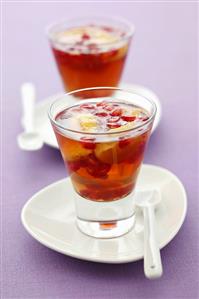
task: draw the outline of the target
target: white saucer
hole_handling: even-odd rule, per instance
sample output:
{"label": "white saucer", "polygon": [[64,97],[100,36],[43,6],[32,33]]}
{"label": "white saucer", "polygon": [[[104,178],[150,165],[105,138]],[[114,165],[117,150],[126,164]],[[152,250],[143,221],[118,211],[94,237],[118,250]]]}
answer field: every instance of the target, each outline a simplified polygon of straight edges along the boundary
{"label": "white saucer", "polygon": [[[22,223],[31,236],[44,245],[54,250],[76,258],[98,262],[111,263],[123,263],[135,261],[143,258],[143,218],[139,211],[136,217],[136,222],[135,229],[124,236],[112,239],[96,239],[85,235],[78,230],[75,223],[75,216],[74,207],[71,195],[73,191],[69,178],[67,178],[50,185],[37,193],[25,204],[21,214]],[[183,223],[187,209],[187,199],[185,190],[179,179],[173,174],[167,170],[160,167],[149,165],[143,165],[140,174],[137,185],[137,189],[145,189],[154,188],[159,189],[162,199],[156,213],[157,225],[157,235],[160,247],[161,249],[170,242],[178,232]]]}
{"label": "white saucer", "polygon": [[[48,117],[47,113],[50,106],[53,101],[63,94],[57,94],[55,95],[50,97],[42,101],[36,105],[35,110],[35,129],[41,136],[44,142],[48,145],[53,147],[58,148],[57,142]],[[161,106],[158,98],[153,92],[146,88],[141,86],[128,84],[121,84],[120,87],[121,88],[140,94],[147,97],[155,102],[157,107],[157,112],[152,131],[154,131],[158,124],[160,120],[161,116]],[[69,104],[74,104],[73,100],[72,102],[68,101]]]}

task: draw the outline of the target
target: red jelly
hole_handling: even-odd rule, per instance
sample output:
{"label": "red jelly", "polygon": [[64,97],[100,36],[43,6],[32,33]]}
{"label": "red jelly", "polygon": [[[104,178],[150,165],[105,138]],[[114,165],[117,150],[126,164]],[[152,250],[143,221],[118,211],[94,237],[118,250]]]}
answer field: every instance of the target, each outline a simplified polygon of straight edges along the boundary
{"label": "red jelly", "polygon": [[96,25],[92,24],[79,27],[69,28],[64,31],[57,32],[53,37],[52,44],[52,50],[54,54],[56,62],[66,90],[69,91],[96,86],[108,86],[113,87],[117,86],[121,76],[125,61],[129,45],[129,40],[126,40],[121,37],[121,30],[110,27]]}
{"label": "red jelly", "polygon": [[[99,102],[90,102],[76,105],[60,112],[55,119],[61,126],[73,130],[78,131],[79,137],[71,133],[70,135],[65,134],[57,128],[53,127],[66,165],[69,171],[75,189],[81,196],[94,201],[110,201],[119,199],[126,196],[133,190],[143,157],[145,146],[149,136],[151,126],[146,130],[131,134],[137,126],[139,127],[147,121],[149,117],[148,113],[139,107],[124,103],[120,103],[112,101],[103,101]],[[122,137],[118,134],[125,131]],[[100,140],[100,134],[104,136]]]}

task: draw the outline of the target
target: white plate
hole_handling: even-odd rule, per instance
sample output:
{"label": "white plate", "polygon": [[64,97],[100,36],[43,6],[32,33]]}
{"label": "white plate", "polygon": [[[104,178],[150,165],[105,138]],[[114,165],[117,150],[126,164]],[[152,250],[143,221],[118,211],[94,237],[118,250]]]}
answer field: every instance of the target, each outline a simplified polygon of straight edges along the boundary
{"label": "white plate", "polygon": [[[45,100],[42,101],[36,105],[35,110],[35,129],[41,136],[44,142],[48,145],[53,147],[58,148],[57,142],[48,117],[47,113],[50,106],[53,101],[60,96],[64,95],[62,94],[57,94],[55,95],[50,97]],[[147,97],[155,102],[157,107],[157,112],[152,131],[156,128],[160,120],[161,116],[161,106],[158,98],[153,92],[146,88],[141,86],[128,84],[121,84],[120,87],[121,88],[140,94]],[[68,101],[69,105],[74,103],[74,101],[70,102],[71,101]]]}
{"label": "white plate", "polygon": [[[112,239],[96,239],[85,235],[78,230],[75,223],[75,216],[73,200],[71,199],[73,190],[69,177],[50,185],[34,195],[25,205],[21,214],[22,223],[31,236],[47,247],[59,252],[76,258],[98,262],[111,263],[123,263],[135,261],[143,258],[143,218],[140,212],[136,214],[136,224],[134,230],[123,236]],[[167,170],[160,167],[149,165],[143,165],[141,171],[136,188],[154,188],[159,189],[162,199],[156,213],[157,227],[157,236],[160,248],[162,248],[170,242],[178,232],[184,220],[187,209],[187,201],[185,189],[182,184],[176,176]]]}

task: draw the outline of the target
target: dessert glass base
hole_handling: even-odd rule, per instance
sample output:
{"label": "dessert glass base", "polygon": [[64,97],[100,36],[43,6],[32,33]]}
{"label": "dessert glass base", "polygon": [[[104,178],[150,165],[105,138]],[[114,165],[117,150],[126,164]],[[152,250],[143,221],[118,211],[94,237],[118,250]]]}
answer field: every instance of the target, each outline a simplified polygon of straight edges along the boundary
{"label": "dessert glass base", "polygon": [[80,230],[82,232],[87,235],[97,238],[105,238],[103,239],[109,238],[107,239],[118,237],[123,235],[129,232],[134,227],[135,221],[135,215],[132,215],[132,216],[126,219],[108,222],[87,221],[79,219],[76,220],[77,226]]}
{"label": "dessert glass base", "polygon": [[131,193],[127,196],[121,199],[113,201],[106,202],[104,201],[98,202],[86,199],[75,193],[74,199],[76,207],[76,224],[80,231],[87,235],[97,238],[113,238],[118,237],[127,233],[134,227],[135,221],[135,216],[133,200],[133,193]]}

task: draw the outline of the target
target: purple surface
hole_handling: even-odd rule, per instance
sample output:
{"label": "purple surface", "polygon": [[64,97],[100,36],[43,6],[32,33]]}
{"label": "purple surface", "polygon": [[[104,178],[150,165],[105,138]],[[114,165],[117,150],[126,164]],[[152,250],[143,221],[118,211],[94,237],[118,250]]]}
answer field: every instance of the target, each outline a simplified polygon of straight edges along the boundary
{"label": "purple surface", "polygon": [[[198,211],[197,176],[197,68],[196,64],[197,56],[197,3],[191,3],[106,3],[19,3],[4,3],[3,8],[3,123],[3,131],[2,162],[3,168],[2,181],[3,185],[2,216],[3,231],[2,229],[3,285],[2,298],[123,298],[199,298],[197,282],[198,275]],[[41,151],[29,153],[20,151],[16,144],[16,135],[21,131],[20,120],[21,113],[19,87],[23,81],[33,81],[37,87],[39,100],[60,91],[62,88],[49,47],[43,32],[45,25],[53,21],[82,14],[104,13],[112,15],[120,15],[135,23],[137,29],[136,34],[127,63],[123,81],[147,86],[156,92],[160,97],[163,109],[163,117],[159,127],[152,137],[146,156],[145,162],[163,166],[174,172],[184,183],[188,196],[188,214],[182,229],[176,237],[162,252],[164,275],[159,281],[149,281],[144,278],[142,261],[123,265],[105,265],[77,260],[52,251],[41,245],[27,234],[20,221],[21,208],[31,195],[45,186],[65,176],[65,170],[58,151],[45,147]]]}

